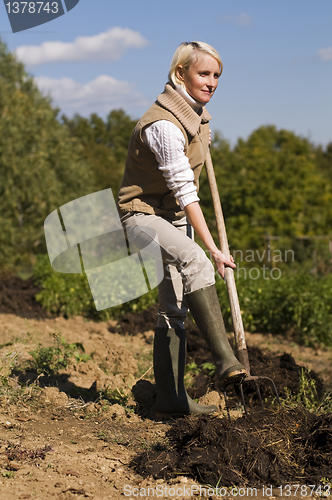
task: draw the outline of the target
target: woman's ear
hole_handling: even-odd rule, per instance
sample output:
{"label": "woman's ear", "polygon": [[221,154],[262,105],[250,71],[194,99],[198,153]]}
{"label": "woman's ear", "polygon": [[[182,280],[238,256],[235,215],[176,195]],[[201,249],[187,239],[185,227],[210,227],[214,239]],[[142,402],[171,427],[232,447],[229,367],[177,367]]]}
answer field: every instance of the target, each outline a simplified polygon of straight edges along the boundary
{"label": "woman's ear", "polygon": [[181,81],[184,81],[184,70],[182,65],[179,65],[176,70],[176,74],[177,78]]}

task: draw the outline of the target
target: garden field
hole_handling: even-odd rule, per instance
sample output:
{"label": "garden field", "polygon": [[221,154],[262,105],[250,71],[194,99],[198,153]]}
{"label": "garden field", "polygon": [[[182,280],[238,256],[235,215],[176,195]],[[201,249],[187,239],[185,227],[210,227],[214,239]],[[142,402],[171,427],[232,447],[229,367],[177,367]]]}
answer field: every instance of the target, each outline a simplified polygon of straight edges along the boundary
{"label": "garden field", "polygon": [[156,312],[156,305],[139,313],[127,313],[117,320],[95,321],[79,316],[68,318],[47,314],[34,299],[36,287],[31,280],[26,282],[16,278],[2,282],[0,324],[1,334],[0,357],[0,499],[61,499],[82,498],[109,499],[157,496],[167,498],[203,498],[214,493],[222,496],[289,497],[286,484],[301,484],[302,490],[293,485],[292,496],[303,497],[305,493],[314,497],[328,494],[332,476],[332,402],[329,393],[332,388],[332,349],[302,346],[278,334],[247,333],[252,372],[273,377],[282,400],[281,409],[276,405],[268,388],[262,388],[267,407],[264,413],[257,404],[254,389],[249,385],[245,390],[250,416],[245,418],[236,392],[229,391],[231,421],[227,417],[223,398],[216,390],[211,357],[194,324],[188,319],[188,352],[186,382],[191,397],[219,405],[220,414],[214,418],[193,417],[165,423],[154,421],[155,390],[152,366],[153,330]]}

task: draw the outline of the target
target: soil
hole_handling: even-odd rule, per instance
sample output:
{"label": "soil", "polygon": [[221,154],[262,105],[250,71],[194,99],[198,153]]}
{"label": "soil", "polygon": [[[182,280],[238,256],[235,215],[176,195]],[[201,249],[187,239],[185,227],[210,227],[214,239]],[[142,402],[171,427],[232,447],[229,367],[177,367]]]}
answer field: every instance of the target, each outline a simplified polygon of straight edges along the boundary
{"label": "soil", "polygon": [[[71,499],[76,498],[115,499],[157,496],[161,498],[202,498],[212,496],[212,486],[221,488],[218,496],[296,497],[328,495],[332,474],[332,414],[308,413],[302,406],[286,409],[273,405],[274,393],[271,382],[264,380],[261,386],[262,397],[266,400],[266,411],[261,410],[253,382],[243,385],[249,416],[244,416],[238,393],[233,390],[227,391],[230,420],[227,416],[224,398],[217,390],[215,381],[208,368],[197,373],[197,366],[213,361],[194,324],[188,319],[187,363],[191,368],[186,377],[189,394],[201,402],[219,405],[220,413],[214,417],[186,417],[166,423],[154,421],[155,389],[152,366],[153,331],[156,315],[155,306],[139,314],[128,314],[120,321],[94,322],[80,316],[68,319],[48,316],[33,299],[37,289],[31,280],[23,282],[19,277],[0,282],[0,499]],[[298,393],[302,367],[306,367],[310,378],[316,382],[318,397],[332,390],[332,351],[300,346],[281,336],[247,333],[247,340],[252,374],[273,378],[281,398]],[[38,371],[32,357],[44,347],[55,348],[62,338],[66,340],[62,345],[77,343],[91,359],[73,358],[68,365],[48,373]],[[295,483],[302,485],[291,489],[285,485]]]}

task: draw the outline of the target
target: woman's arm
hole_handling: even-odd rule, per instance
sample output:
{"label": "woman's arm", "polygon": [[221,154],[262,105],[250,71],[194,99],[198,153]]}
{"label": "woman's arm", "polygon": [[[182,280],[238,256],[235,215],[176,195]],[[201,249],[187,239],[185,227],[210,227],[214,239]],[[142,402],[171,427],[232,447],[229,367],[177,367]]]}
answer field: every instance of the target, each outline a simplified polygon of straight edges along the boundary
{"label": "woman's arm", "polygon": [[203,214],[200,206],[198,202],[194,202],[185,206],[184,210],[186,214],[187,218],[194,230],[202,240],[204,244],[210,252],[213,260],[215,264],[220,275],[224,277],[225,265],[234,269],[236,267],[232,255],[229,260],[217,247],[208,228]]}
{"label": "woman's arm", "polygon": [[168,187],[172,191],[179,202],[180,208],[184,210],[190,223],[205,245],[210,252],[220,275],[224,278],[224,270],[225,266],[236,267],[233,262],[233,258],[228,259],[216,246],[207,225],[199,204],[199,199],[197,195],[197,189],[194,183],[194,175],[184,151],[184,147],[185,141],[182,132],[172,123],[168,121],[162,120],[154,123],[146,128],[143,135],[144,141],[154,153],[159,164],[158,168],[162,171]]}

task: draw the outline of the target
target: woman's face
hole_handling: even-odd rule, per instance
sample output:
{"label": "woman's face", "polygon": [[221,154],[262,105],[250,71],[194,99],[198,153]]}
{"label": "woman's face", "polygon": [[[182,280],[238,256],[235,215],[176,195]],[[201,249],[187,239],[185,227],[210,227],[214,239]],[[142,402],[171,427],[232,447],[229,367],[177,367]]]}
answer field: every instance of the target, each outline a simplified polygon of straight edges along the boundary
{"label": "woman's face", "polygon": [[203,104],[205,104],[209,102],[218,85],[218,81],[220,74],[220,67],[218,62],[215,58],[208,54],[201,51],[186,71],[180,64],[177,70],[177,77],[184,82],[187,91],[191,97]]}

